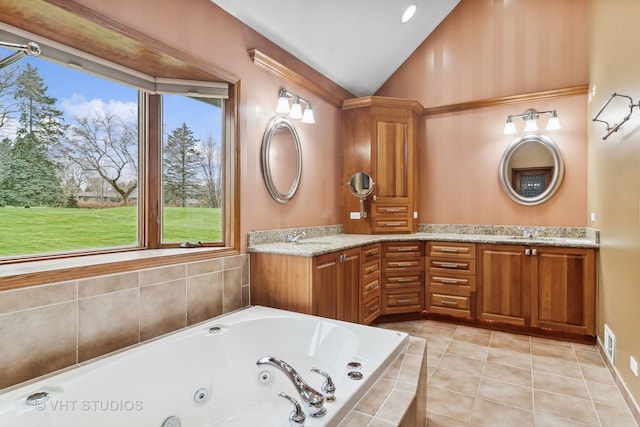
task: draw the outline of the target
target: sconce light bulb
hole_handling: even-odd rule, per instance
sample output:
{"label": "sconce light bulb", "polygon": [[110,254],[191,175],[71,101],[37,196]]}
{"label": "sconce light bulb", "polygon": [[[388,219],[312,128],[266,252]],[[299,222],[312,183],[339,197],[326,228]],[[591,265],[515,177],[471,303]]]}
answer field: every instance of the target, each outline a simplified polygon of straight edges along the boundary
{"label": "sconce light bulb", "polygon": [[551,118],[549,118],[547,125],[546,130],[556,130],[561,128],[559,120],[556,113],[554,112]]}
{"label": "sconce light bulb", "polygon": [[504,134],[512,134],[516,133],[517,130],[515,124],[512,120],[511,117],[509,117],[506,122],[504,129]]}
{"label": "sconce light bulb", "polygon": [[285,96],[280,96],[278,99],[277,107],[276,108],[276,112],[280,114],[287,114],[290,112],[290,108],[288,100],[289,99]]}
{"label": "sconce light bulb", "polygon": [[291,107],[291,110],[289,114],[289,117],[293,119],[300,119],[303,117],[301,105],[299,99],[296,99]]}
{"label": "sconce light bulb", "polygon": [[524,130],[524,132],[534,132],[538,131],[537,122],[538,121],[534,118],[529,117],[531,118],[527,118],[526,123]]}
{"label": "sconce light bulb", "polygon": [[301,123],[310,124],[316,123],[315,122],[315,121],[312,108],[311,109],[311,105],[309,105],[305,110],[302,117]]}

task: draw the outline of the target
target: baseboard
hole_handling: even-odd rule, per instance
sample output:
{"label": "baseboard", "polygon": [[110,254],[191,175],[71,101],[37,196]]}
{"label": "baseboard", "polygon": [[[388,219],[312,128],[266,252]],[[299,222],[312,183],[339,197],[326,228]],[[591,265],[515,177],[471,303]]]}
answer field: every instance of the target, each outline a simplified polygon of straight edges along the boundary
{"label": "baseboard", "polygon": [[640,408],[624,382],[617,369],[614,365],[612,365],[606,354],[603,343],[598,335],[597,340],[597,348],[605,362],[606,365],[614,379],[619,390],[637,424],[640,425]]}

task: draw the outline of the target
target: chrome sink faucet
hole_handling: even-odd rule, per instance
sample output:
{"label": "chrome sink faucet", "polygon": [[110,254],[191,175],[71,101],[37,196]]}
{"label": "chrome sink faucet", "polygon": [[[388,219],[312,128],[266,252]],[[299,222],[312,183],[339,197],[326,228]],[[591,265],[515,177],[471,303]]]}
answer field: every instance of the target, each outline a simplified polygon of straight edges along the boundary
{"label": "chrome sink faucet", "polygon": [[307,233],[304,231],[300,231],[290,235],[287,235],[286,240],[287,243],[298,243],[298,240],[302,237],[307,237]]}
{"label": "chrome sink faucet", "polygon": [[320,393],[307,384],[297,372],[287,363],[280,359],[273,357],[265,357],[260,359],[256,362],[258,366],[263,365],[270,365],[275,367],[282,371],[290,380],[298,392],[301,398],[303,406],[311,417],[323,417],[326,413],[326,409],[324,406],[325,397]]}

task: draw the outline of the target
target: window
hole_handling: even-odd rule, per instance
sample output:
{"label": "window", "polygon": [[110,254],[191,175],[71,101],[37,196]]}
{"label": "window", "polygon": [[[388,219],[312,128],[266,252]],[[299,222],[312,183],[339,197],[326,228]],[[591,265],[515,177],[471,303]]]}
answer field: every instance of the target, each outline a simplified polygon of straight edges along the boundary
{"label": "window", "polygon": [[222,241],[222,214],[224,201],[222,187],[222,145],[223,105],[220,99],[171,95],[163,95],[163,140],[162,163],[163,170],[162,193],[162,242],[192,244],[205,241],[218,242]]}
{"label": "window", "polygon": [[[119,250],[178,246],[188,241],[209,246],[232,246],[231,215],[233,191],[224,186],[232,180],[227,154],[234,153],[232,138],[226,137],[227,119],[227,84],[164,79],[149,77],[83,54],[68,60],[70,48],[65,53],[65,66],[46,58],[47,48],[40,57],[29,57],[0,70],[0,245],[0,261]],[[162,122],[160,136],[150,130]],[[159,156],[152,155],[157,144],[163,146]],[[0,49],[2,58],[14,52],[9,49]],[[56,59],[57,49],[48,51]]]}

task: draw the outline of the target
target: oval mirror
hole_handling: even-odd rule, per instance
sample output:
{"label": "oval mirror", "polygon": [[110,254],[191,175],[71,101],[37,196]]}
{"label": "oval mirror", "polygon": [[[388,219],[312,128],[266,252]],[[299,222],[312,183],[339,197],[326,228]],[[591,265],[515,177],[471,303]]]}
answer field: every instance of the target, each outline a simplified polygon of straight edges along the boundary
{"label": "oval mirror", "polygon": [[559,148],[551,139],[543,135],[526,135],[514,140],[506,149],[501,159],[499,175],[502,188],[510,199],[520,204],[527,205],[537,205],[549,200],[557,191],[562,181],[564,173],[564,164]]}
{"label": "oval mirror", "polygon": [[261,151],[261,162],[263,178],[266,186],[273,199],[280,203],[286,203],[293,198],[298,188],[302,171],[302,152],[299,138],[296,128],[288,118],[283,116],[276,116],[268,123],[263,137]]}
{"label": "oval mirror", "polygon": [[350,180],[349,185],[351,193],[360,198],[365,198],[370,195],[373,191],[375,184],[371,177],[367,173],[363,172],[358,172],[353,174]]}

